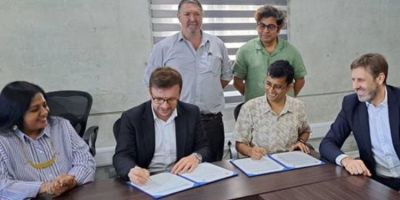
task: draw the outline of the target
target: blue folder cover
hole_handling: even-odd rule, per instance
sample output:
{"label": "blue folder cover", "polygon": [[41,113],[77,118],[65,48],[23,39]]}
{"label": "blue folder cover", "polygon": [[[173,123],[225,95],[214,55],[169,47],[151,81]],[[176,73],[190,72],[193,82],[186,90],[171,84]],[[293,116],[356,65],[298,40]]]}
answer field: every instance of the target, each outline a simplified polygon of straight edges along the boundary
{"label": "blue folder cover", "polygon": [[[217,166],[209,163],[202,163],[191,173],[186,173],[177,175],[167,172],[162,173],[151,176],[148,184],[152,184],[150,185],[137,185],[131,182],[126,183],[138,189],[151,196],[152,198],[157,199],[165,197],[179,192],[198,187],[211,183],[239,175],[237,173]],[[165,185],[165,183],[172,183],[172,181],[176,185]],[[151,186],[151,188],[146,187]]]}
{"label": "blue folder cover", "polygon": [[[273,154],[264,156],[261,160],[253,160],[250,158],[246,158],[234,160],[230,160],[231,163],[249,177],[257,176],[262,175],[273,173],[286,171],[308,167],[316,166],[320,165],[325,164],[324,162],[310,156],[310,155],[300,152],[297,151],[293,152],[289,152]],[[302,158],[296,162],[297,161],[292,158]],[[301,161],[304,160],[305,162]]]}

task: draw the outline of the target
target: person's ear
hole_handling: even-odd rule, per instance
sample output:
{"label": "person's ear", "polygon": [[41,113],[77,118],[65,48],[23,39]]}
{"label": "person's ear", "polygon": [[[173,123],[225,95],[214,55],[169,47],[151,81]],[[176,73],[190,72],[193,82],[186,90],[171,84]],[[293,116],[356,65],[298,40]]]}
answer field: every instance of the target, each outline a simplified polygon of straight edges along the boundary
{"label": "person's ear", "polygon": [[383,84],[386,77],[384,73],[379,73],[378,77],[377,78],[378,83]]}
{"label": "person's ear", "polygon": [[294,83],[293,82],[291,83],[287,86],[289,90],[293,88],[294,88]]}
{"label": "person's ear", "polygon": [[152,99],[152,94],[150,86],[148,89],[149,93],[148,94],[150,99]]}
{"label": "person's ear", "polygon": [[277,26],[277,33],[281,33],[280,32],[283,28],[284,24],[283,22],[282,24]]}

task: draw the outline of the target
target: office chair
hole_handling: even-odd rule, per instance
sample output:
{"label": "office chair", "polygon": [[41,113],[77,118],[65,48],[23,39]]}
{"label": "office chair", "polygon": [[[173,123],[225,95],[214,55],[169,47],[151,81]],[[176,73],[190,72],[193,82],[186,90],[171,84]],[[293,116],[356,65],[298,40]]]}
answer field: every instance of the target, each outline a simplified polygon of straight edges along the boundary
{"label": "office chair", "polygon": [[120,127],[121,118],[119,118],[114,122],[113,126],[113,130],[114,138],[117,139],[117,135],[119,131]]}
{"label": "office chair", "polygon": [[[233,142],[229,141],[228,142],[229,154],[231,159],[237,159],[238,157],[238,152],[236,150],[235,145],[234,147]],[[243,102],[239,104],[235,107],[234,111],[234,115],[235,123],[237,119],[240,112],[241,107],[245,103]]]}
{"label": "office chair", "polygon": [[240,112],[241,107],[243,106],[244,102],[243,102],[239,104],[235,107],[234,112],[234,117],[235,121],[236,121]]}
{"label": "office chair", "polygon": [[71,124],[77,132],[89,146],[90,153],[95,157],[96,151],[95,144],[97,137],[98,130],[99,126],[92,126],[86,130],[86,127],[88,118],[92,104],[92,97],[89,93],[82,91],[65,90],[63,91],[55,91],[46,93],[47,97],[47,102],[50,109],[50,113],[55,116],[59,116],[69,120]]}
{"label": "office chair", "polygon": [[[117,139],[117,136],[120,128],[121,118],[119,118],[114,122],[113,127],[113,132],[115,140]],[[109,178],[116,178],[117,176],[115,168],[113,166],[108,168],[108,172]]]}

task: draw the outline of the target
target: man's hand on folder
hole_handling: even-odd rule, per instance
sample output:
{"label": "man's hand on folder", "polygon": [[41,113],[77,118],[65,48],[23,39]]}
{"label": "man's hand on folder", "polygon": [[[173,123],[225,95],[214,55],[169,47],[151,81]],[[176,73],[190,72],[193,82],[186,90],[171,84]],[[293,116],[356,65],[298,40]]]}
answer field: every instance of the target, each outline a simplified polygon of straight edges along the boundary
{"label": "man's hand on folder", "polygon": [[131,168],[128,174],[128,176],[131,182],[142,185],[146,183],[149,180],[150,176],[150,172],[146,169],[142,168],[138,166],[133,167],[135,168]]}
{"label": "man's hand on folder", "polygon": [[304,143],[300,141],[298,141],[293,145],[291,146],[290,151],[299,150],[305,153],[310,154],[310,150],[308,146]]}
{"label": "man's hand on folder", "polygon": [[259,160],[265,155],[266,155],[267,152],[266,149],[265,149],[261,147],[252,147],[250,157],[255,160]]}
{"label": "man's hand on folder", "polygon": [[191,155],[181,158],[174,166],[171,171],[171,173],[176,174],[180,173],[191,172],[198,166],[199,162],[199,160],[195,155],[191,154]]}

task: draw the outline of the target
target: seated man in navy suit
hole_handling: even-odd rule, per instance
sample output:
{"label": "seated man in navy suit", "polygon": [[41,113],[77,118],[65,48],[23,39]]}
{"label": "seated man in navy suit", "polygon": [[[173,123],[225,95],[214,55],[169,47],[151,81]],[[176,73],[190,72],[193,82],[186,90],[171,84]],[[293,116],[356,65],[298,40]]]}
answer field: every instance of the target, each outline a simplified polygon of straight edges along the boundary
{"label": "seated man in navy suit", "polygon": [[[320,147],[320,154],[329,161],[344,167],[351,175],[360,175],[371,176],[376,180],[396,190],[400,189],[400,114],[400,89],[386,84],[388,69],[388,65],[384,57],[379,54],[366,54],[354,60],[351,66],[352,86],[356,93],[344,97],[341,110],[326,136],[322,141]],[[359,149],[360,159],[354,159],[344,154],[340,149],[344,142],[352,131]]]}
{"label": "seated man in navy suit", "polygon": [[182,87],[182,79],[180,73],[173,69],[168,67],[165,67],[154,70],[150,77],[149,86],[150,100],[123,113],[121,119],[119,130],[116,135],[116,141],[117,143],[113,163],[117,173],[122,178],[140,184],[144,184],[149,178],[150,173],[156,173],[166,171],[170,171],[173,173],[181,173],[194,170],[203,160],[208,160],[208,142],[201,126],[200,112],[197,106],[181,102],[179,100]]}

